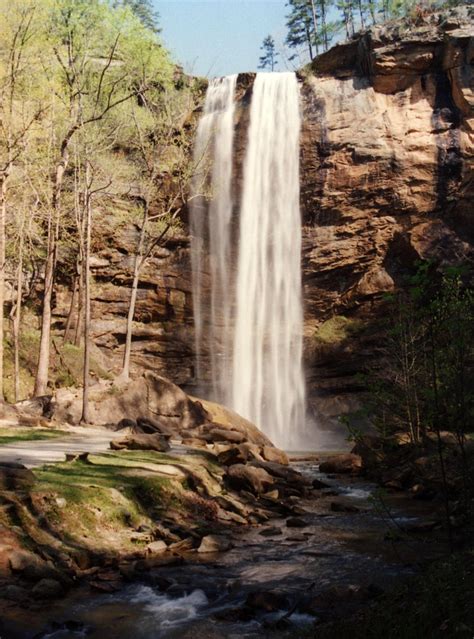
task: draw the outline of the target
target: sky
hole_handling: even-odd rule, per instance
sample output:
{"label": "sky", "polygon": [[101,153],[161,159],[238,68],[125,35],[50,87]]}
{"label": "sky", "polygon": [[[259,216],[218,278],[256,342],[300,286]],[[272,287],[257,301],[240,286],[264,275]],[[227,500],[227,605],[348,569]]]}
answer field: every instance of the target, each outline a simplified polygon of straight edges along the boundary
{"label": "sky", "polygon": [[[262,42],[267,35],[271,33],[279,47],[283,42],[286,34],[285,19],[288,9],[285,5],[285,0],[152,0],[160,15],[161,34],[165,44],[177,61],[182,64],[186,72],[209,77],[219,76],[248,71],[256,71]],[[282,59],[277,70],[293,69],[293,65],[287,63]]]}

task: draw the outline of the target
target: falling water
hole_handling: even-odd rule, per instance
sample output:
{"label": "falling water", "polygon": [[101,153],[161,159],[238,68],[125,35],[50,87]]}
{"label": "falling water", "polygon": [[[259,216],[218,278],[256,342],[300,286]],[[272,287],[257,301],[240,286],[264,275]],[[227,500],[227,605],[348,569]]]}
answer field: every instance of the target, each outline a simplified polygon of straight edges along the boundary
{"label": "falling water", "polygon": [[[203,115],[199,122],[194,150],[195,175],[193,182],[193,199],[191,203],[191,221],[193,273],[193,294],[198,380],[203,378],[202,363],[204,342],[207,342],[210,357],[213,398],[225,404],[229,404],[228,383],[231,342],[230,335],[231,304],[230,287],[230,224],[233,206],[231,185],[232,181],[234,94],[237,74],[212,80],[207,91]],[[210,286],[210,299],[204,299],[202,277],[204,253],[209,254],[211,279]],[[203,195],[207,189],[210,201]],[[210,317],[205,320],[210,310]]]}
{"label": "falling water", "polygon": [[[208,155],[212,163],[210,204],[202,197],[197,197],[192,205],[193,267],[193,288],[198,368],[197,377],[203,377],[202,362],[206,339],[210,358],[214,397],[255,423],[279,446],[292,450],[303,444],[305,391],[302,362],[301,227],[299,204],[299,137],[300,127],[299,90],[295,73],[257,74],[253,88],[246,155],[244,164],[242,202],[238,218],[239,228],[238,252],[232,250],[232,161],[235,76],[213,81],[208,88],[203,116],[199,124],[195,149],[195,162]],[[207,302],[204,298],[203,268],[207,253],[209,261],[210,283],[210,315],[206,315]]]}
{"label": "falling water", "polygon": [[290,449],[298,446],[304,424],[305,388],[302,367],[302,342],[303,326],[301,280],[301,222],[299,206],[299,141],[300,125],[299,92],[296,76],[292,73],[257,74],[253,89],[247,151],[244,168],[244,181],[240,222],[239,261],[237,283],[237,311],[233,353],[232,398],[234,410],[256,423],[276,444]]}

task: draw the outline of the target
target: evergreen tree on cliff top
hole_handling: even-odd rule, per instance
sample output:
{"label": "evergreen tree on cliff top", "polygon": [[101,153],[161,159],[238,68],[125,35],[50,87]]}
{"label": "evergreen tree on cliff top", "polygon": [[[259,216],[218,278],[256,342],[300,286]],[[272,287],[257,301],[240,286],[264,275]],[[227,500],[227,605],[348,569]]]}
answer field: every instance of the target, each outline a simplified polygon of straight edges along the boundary
{"label": "evergreen tree on cliff top", "polygon": [[145,27],[156,33],[160,33],[161,31],[159,24],[159,14],[153,7],[152,0],[116,0],[113,6],[124,6],[129,7],[132,11],[139,19]]}
{"label": "evergreen tree on cliff top", "polygon": [[275,42],[272,36],[268,35],[263,41],[262,45],[260,48],[263,54],[259,59],[258,69],[269,69],[273,72],[278,63],[277,58],[279,54],[276,50]]}

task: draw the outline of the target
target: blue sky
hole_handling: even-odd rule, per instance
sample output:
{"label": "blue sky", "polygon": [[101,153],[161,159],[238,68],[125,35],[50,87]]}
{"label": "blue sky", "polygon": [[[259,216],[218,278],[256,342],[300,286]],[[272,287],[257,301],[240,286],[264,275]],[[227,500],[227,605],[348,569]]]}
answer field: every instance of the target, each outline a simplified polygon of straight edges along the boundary
{"label": "blue sky", "polygon": [[[257,67],[261,43],[268,34],[272,34],[279,48],[283,44],[286,32],[285,17],[288,11],[284,0],[153,0],[160,15],[160,24],[162,28],[162,38],[175,59],[183,65],[186,72],[211,77],[246,71],[255,71]],[[278,70],[292,69],[294,65],[285,62],[283,54]]]}

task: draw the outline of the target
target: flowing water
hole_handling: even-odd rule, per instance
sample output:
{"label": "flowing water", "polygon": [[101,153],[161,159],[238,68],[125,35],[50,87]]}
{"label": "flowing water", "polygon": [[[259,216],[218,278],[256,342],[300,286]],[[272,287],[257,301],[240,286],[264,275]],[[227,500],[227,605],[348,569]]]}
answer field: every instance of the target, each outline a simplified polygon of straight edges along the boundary
{"label": "flowing water", "polygon": [[[238,250],[233,250],[233,202],[232,195],[234,92],[237,77],[232,76],[211,82],[207,94],[204,113],[199,125],[194,156],[198,159],[208,150],[212,168],[210,176],[210,199],[195,197],[192,207],[193,290],[196,333],[197,378],[203,378],[202,361],[206,347],[209,353],[214,399],[228,405],[258,426],[279,446],[294,450],[305,445],[305,388],[302,361],[303,318],[301,284],[301,223],[299,205],[299,144],[300,122],[299,88],[295,73],[257,74],[253,87],[240,209],[238,213]],[[210,282],[203,281],[204,259],[208,254]],[[210,301],[203,293],[210,288]]]}
{"label": "flowing water", "polygon": [[[230,335],[231,299],[229,287],[230,274],[230,226],[233,206],[232,197],[232,167],[234,124],[234,96],[237,74],[212,80],[207,91],[203,114],[198,126],[194,151],[195,174],[193,181],[193,198],[191,202],[191,225],[193,272],[193,296],[196,342],[197,378],[202,378],[202,357],[204,344],[207,343],[210,355],[213,396],[224,403],[229,403],[227,376],[227,371],[230,358]],[[207,250],[210,258],[211,290],[210,300],[204,297],[202,277],[204,254]]]}

